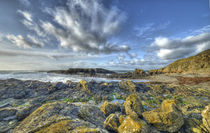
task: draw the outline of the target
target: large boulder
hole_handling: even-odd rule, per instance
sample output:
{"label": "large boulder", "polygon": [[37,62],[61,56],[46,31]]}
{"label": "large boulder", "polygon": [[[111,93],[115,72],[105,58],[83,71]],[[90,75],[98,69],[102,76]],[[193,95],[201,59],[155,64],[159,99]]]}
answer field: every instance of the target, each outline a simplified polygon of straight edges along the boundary
{"label": "large boulder", "polygon": [[138,119],[140,118],[135,118],[128,116],[127,116],[119,127],[118,129],[118,133],[149,133],[149,127],[146,123],[145,121]]}
{"label": "large boulder", "polygon": [[120,115],[120,113],[116,113],[118,114],[110,114],[106,119],[104,122],[104,124],[105,128],[111,131],[117,132],[118,128],[120,125],[119,119]]}
{"label": "large boulder", "polygon": [[53,133],[60,132],[67,132],[65,131],[72,132],[79,127],[93,128],[99,128],[100,131],[106,131],[103,129],[103,121],[105,120],[105,116],[103,116],[103,114],[99,109],[97,106],[88,105],[82,104],[76,103],[78,104],[71,104],[64,102],[55,102],[53,103],[48,103],[43,105],[37,109],[22,121],[13,131],[13,133],[21,133],[38,132],[43,133],[52,131]]}
{"label": "large boulder", "polygon": [[147,122],[153,125],[157,128],[162,131],[172,132],[176,132],[177,131],[181,128],[184,123],[184,121],[183,116],[181,112],[177,107],[174,101],[175,100],[166,100],[162,102],[161,107],[156,109],[152,111],[148,111],[143,113],[143,116]]}
{"label": "large boulder", "polygon": [[205,108],[202,112],[202,120],[204,125],[210,133],[210,103],[209,105],[205,107]]}
{"label": "large boulder", "polygon": [[120,89],[127,90],[125,91],[132,92],[136,92],[136,87],[135,83],[129,80],[127,81],[128,80],[125,81],[121,81],[119,84]]}
{"label": "large boulder", "polygon": [[109,116],[111,114],[121,110],[120,107],[121,106],[117,103],[114,103],[106,101],[105,100],[104,105],[103,103],[100,107],[101,112],[105,113],[104,114],[104,115]]}
{"label": "large boulder", "polygon": [[123,105],[124,105],[125,110],[126,114],[130,116],[137,117],[141,116],[143,111],[143,106],[142,106],[140,98],[136,95],[134,94],[132,94],[128,97],[127,98]]}

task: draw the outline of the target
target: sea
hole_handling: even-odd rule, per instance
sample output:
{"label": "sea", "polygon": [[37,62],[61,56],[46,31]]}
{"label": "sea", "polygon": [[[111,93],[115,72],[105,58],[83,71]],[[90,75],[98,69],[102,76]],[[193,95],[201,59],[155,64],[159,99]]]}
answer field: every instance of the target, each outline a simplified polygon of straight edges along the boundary
{"label": "sea", "polygon": [[[90,81],[103,82],[119,82],[122,80],[118,79],[110,79],[98,77],[87,77],[79,75],[71,75],[61,74],[51,73],[36,71],[0,71],[0,80],[4,80],[12,78],[22,80],[35,80],[43,82],[51,82],[53,83],[58,82],[62,82],[64,83],[69,80],[73,82],[80,82],[82,80]],[[133,82],[148,82],[148,80],[142,79],[132,79]]]}

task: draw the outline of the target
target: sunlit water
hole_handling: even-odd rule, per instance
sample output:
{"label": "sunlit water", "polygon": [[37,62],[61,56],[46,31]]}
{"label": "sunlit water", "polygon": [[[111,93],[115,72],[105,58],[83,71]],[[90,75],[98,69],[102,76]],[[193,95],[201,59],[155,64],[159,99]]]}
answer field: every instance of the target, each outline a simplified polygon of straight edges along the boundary
{"label": "sunlit water", "polygon": [[[118,82],[122,80],[110,79],[98,77],[86,77],[78,75],[71,75],[59,74],[43,72],[39,72],[25,71],[26,72],[20,71],[0,71],[0,79],[3,80],[13,78],[21,80],[36,80],[44,82],[64,82],[64,83],[68,80],[72,81],[73,82],[78,82],[82,80],[91,81],[93,80],[97,82]],[[135,82],[146,82],[149,80],[141,80],[137,79],[139,80],[132,80]]]}

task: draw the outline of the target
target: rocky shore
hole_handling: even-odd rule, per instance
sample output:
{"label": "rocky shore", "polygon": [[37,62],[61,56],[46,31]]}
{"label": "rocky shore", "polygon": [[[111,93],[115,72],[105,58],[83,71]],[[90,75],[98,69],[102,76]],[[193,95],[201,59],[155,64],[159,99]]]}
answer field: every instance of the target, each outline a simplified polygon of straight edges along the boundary
{"label": "rocky shore", "polygon": [[168,132],[191,133],[205,133],[210,132],[210,115],[210,94],[209,81],[205,81],[193,83],[189,82],[180,83],[175,77],[173,80],[164,82],[155,82],[137,83],[127,80],[119,82],[109,82],[111,83],[102,82],[98,83],[93,81],[89,82],[83,80],[78,83],[69,81],[65,83],[60,82],[56,83],[33,81],[23,81],[14,79],[0,80],[0,133],[113,133],[117,132],[122,133],[163,133]]}

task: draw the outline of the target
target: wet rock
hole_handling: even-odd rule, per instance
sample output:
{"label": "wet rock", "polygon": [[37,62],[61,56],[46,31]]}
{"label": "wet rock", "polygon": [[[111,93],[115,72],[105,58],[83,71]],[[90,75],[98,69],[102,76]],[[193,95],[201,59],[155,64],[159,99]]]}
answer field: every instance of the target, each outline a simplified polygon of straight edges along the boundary
{"label": "wet rock", "polygon": [[119,119],[120,115],[119,113],[115,114],[110,114],[106,119],[104,122],[104,125],[107,130],[113,131],[117,132],[118,128],[120,125]]}
{"label": "wet rock", "polygon": [[202,112],[202,118],[203,116],[202,120],[204,125],[210,133],[210,103],[209,105],[205,107],[205,108]]}
{"label": "wet rock", "polygon": [[136,95],[135,94],[131,94],[126,100],[123,105],[125,109],[126,114],[130,116],[137,117],[137,118],[142,115],[143,110],[143,106],[142,106],[140,98]]}
{"label": "wet rock", "polygon": [[52,124],[62,120],[65,119],[69,119],[71,118],[71,114],[73,115],[76,109],[75,105],[63,103],[57,102],[54,103],[51,103],[45,104],[40,107],[37,109],[26,118],[15,128],[13,132],[16,133],[23,133],[23,131],[26,132],[31,132],[38,131],[44,127],[45,127]]}
{"label": "wet rock", "polygon": [[123,122],[119,127],[118,129],[118,133],[149,133],[149,128],[145,121],[141,120],[137,118],[132,118],[134,117],[127,116]]}
{"label": "wet rock", "polygon": [[117,103],[114,103],[106,101],[105,100],[104,105],[103,103],[100,107],[101,112],[103,112],[105,116],[107,116],[111,114],[121,110],[120,107],[121,106]]}
{"label": "wet rock", "polygon": [[103,121],[105,120],[105,116],[103,114],[99,109],[97,106],[81,104],[81,103],[74,104],[70,104],[65,102],[55,102],[53,103],[48,103],[43,105],[37,109],[22,121],[13,131],[15,133],[39,132],[42,133],[49,131],[56,131],[60,132],[64,131],[73,132],[73,130],[75,130],[79,127],[84,127],[91,129],[91,128],[95,129],[99,128],[101,132],[102,131],[106,131],[103,128]]}
{"label": "wet rock", "polygon": [[82,80],[78,83],[77,88],[78,89],[84,91],[90,94],[91,94],[91,91],[89,87],[90,87],[88,84],[88,82],[84,80]]}
{"label": "wet rock", "polygon": [[65,84],[61,82],[57,82],[59,83],[55,83],[50,87],[48,88],[48,92],[51,93],[55,92],[55,91],[68,88],[68,85]]}
{"label": "wet rock", "polygon": [[29,115],[37,108],[41,106],[41,104],[33,104],[35,105],[26,106],[25,108],[18,110],[18,112],[16,114],[17,119],[20,120],[24,119],[25,118]]}
{"label": "wet rock", "polygon": [[129,80],[127,81],[121,81],[119,84],[120,89],[127,90],[125,91],[132,92],[136,92],[136,87],[135,83]]}
{"label": "wet rock", "polygon": [[18,124],[18,121],[16,120],[12,120],[10,121],[1,121],[0,124],[0,133],[10,133],[13,128]]}
{"label": "wet rock", "polygon": [[16,114],[17,110],[12,108],[2,108],[4,109],[0,109],[0,121],[5,120],[14,119]]}
{"label": "wet rock", "polygon": [[73,86],[73,82],[69,80],[67,80],[66,83],[69,87],[72,87]]}
{"label": "wet rock", "polygon": [[143,117],[145,118],[147,122],[153,125],[157,128],[162,131],[172,132],[176,132],[177,131],[181,128],[184,123],[183,116],[180,110],[177,108],[175,103],[174,100],[165,100],[161,105],[161,107],[156,109],[152,111],[148,111],[143,113]]}

